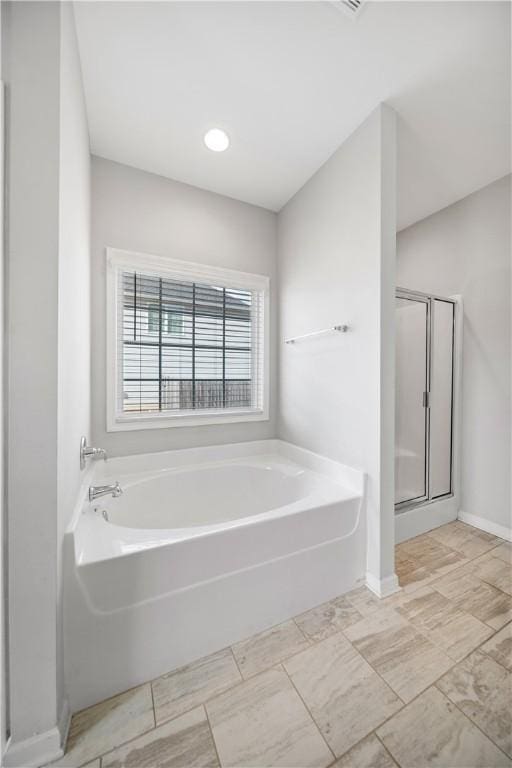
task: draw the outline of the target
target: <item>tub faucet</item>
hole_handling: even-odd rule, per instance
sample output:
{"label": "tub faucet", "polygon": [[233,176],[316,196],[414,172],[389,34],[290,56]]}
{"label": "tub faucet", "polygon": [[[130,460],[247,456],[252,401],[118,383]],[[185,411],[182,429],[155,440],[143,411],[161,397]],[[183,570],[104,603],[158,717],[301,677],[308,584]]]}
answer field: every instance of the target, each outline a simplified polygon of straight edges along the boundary
{"label": "tub faucet", "polygon": [[98,498],[107,495],[111,495],[115,498],[119,497],[123,492],[118,481],[110,485],[93,486],[89,487],[89,501],[93,501]]}
{"label": "tub faucet", "polygon": [[97,459],[102,458],[105,460],[107,459],[107,454],[105,449],[88,446],[86,437],[82,436],[80,443],[80,468],[83,470],[85,467],[87,458]]}

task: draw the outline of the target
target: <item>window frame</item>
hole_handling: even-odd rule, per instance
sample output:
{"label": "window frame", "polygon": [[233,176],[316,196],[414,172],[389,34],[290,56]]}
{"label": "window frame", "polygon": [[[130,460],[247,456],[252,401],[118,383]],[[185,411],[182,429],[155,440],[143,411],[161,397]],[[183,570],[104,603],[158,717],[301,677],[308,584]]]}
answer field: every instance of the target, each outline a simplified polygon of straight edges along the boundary
{"label": "window frame", "polygon": [[[270,326],[269,319],[270,297],[270,280],[268,276],[165,257],[106,247],[106,424],[107,432],[248,422],[269,420],[270,350]],[[196,413],[167,411],[146,413],[122,413],[118,412],[119,388],[123,378],[118,365],[118,275],[120,270],[131,270],[166,278],[223,286],[227,288],[260,291],[263,297],[263,310],[260,325],[259,343],[262,347],[258,377],[261,381],[261,403],[259,407],[244,409],[221,409],[201,410]],[[253,347],[253,366],[256,351]]]}

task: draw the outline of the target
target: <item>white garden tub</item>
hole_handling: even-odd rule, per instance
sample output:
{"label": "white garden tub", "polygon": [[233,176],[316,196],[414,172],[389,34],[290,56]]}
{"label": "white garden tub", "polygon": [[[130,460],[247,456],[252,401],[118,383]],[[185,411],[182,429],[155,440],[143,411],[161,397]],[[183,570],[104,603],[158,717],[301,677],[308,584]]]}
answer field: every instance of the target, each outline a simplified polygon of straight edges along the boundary
{"label": "white garden tub", "polygon": [[361,512],[364,489],[364,474],[280,441],[273,440],[114,459],[95,466],[94,485],[119,480],[124,494],[118,498],[106,497],[84,505],[65,539],[65,617],[66,683],[74,711],[222,648],[353,588],[364,579],[366,540]]}

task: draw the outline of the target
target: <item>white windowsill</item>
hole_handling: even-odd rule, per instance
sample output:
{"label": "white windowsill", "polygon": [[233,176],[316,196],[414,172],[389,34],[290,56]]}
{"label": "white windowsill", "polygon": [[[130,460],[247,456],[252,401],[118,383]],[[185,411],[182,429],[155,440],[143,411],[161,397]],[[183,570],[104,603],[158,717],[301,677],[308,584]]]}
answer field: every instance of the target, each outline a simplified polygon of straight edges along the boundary
{"label": "white windowsill", "polygon": [[107,432],[166,428],[200,426],[269,420],[268,411],[261,409],[250,409],[246,410],[236,410],[217,412],[190,413],[172,414],[166,413],[133,415],[119,415],[113,420],[109,419],[107,426]]}

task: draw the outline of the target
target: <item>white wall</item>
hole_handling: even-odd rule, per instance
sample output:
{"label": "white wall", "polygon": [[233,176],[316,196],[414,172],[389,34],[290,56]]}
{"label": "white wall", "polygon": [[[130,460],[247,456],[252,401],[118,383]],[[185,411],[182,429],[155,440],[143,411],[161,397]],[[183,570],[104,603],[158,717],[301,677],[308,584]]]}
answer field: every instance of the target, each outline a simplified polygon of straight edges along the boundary
{"label": "white wall", "polygon": [[[117,163],[94,157],[92,168],[92,365],[93,440],[95,444],[106,449],[112,456],[275,437],[276,388],[275,383],[276,359],[275,351],[276,303],[276,215],[266,210]],[[261,422],[106,433],[105,394],[106,390],[105,345],[105,250],[108,246],[267,275],[271,281],[271,365],[270,420]]]}
{"label": "white wall", "polygon": [[461,294],[464,304],[462,385],[461,511],[511,530],[511,500],[510,477],[511,455],[511,304],[510,175],[400,232],[397,239],[397,284],[402,287],[445,295]]}
{"label": "white wall", "polygon": [[64,705],[62,645],[62,620],[61,616],[62,594],[61,564],[63,535],[71,517],[83,477],[78,460],[80,435],[90,436],[91,365],[90,355],[90,145],[80,63],[72,3],[64,2],[61,7],[60,153],[59,204],[58,391],[58,505],[57,528],[58,563],[58,644],[57,648],[59,707]]}
{"label": "white wall", "polygon": [[4,186],[5,182],[4,171],[4,108],[3,69],[3,7],[0,2],[0,765],[4,754],[7,732],[7,676],[5,632],[7,616],[6,580],[4,574],[7,561],[6,554],[6,515],[4,466],[5,462],[5,434],[4,429],[6,408],[4,386],[5,367],[4,356],[4,319],[5,315],[4,276],[5,265],[4,258]]}
{"label": "white wall", "polygon": [[57,380],[59,205],[59,125],[60,9],[57,3],[13,2],[4,6],[8,38],[5,71],[8,103],[6,133],[7,190],[6,241],[8,308],[7,334],[8,340],[8,460],[7,475],[8,493],[10,724],[13,741],[19,741],[52,728],[57,720],[56,669],[57,538],[56,533],[57,486]]}
{"label": "white wall", "polygon": [[279,393],[280,397],[279,435],[288,441],[368,472],[368,572],[376,581],[393,583],[394,570],[393,463],[394,425],[394,359],[395,115],[389,108],[379,106],[280,212],[278,224],[280,339],[347,322],[352,327],[346,335],[334,334],[296,345],[280,345]]}
{"label": "white wall", "polygon": [[71,513],[81,481],[78,454],[80,435],[90,427],[89,297],[90,254],[89,243],[89,145],[72,8],[70,3],[13,2],[5,5],[5,75],[7,94],[6,142],[7,188],[6,242],[8,309],[8,433],[9,621],[10,722],[11,738],[4,764],[25,765],[34,760],[45,762],[59,755],[64,708],[60,563],[63,533]]}

